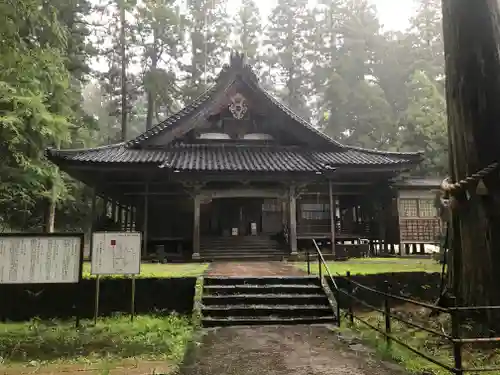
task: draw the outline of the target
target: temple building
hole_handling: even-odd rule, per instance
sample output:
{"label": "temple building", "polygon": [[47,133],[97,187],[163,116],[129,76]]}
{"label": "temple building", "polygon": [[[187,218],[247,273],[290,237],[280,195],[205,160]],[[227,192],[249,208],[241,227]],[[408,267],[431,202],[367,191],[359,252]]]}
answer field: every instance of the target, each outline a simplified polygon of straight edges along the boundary
{"label": "temple building", "polygon": [[[402,243],[399,229],[398,198],[399,191],[411,189],[399,176],[417,167],[423,156],[419,153],[385,152],[343,145],[321,132],[296,114],[262,87],[253,71],[240,54],[232,54],[229,64],[224,66],[212,86],[186,107],[132,140],[95,148],[61,150],[48,148],[46,156],[62,170],[93,188],[105,208],[94,216],[93,230],[137,230],[143,233],[143,253],[145,257],[162,247],[170,257],[182,259],[215,259],[258,258],[275,259],[297,254],[299,250],[311,244],[311,239],[321,240],[326,251],[339,257],[364,245],[369,250],[374,243],[397,244]],[[424,199],[429,200],[427,188]]]}

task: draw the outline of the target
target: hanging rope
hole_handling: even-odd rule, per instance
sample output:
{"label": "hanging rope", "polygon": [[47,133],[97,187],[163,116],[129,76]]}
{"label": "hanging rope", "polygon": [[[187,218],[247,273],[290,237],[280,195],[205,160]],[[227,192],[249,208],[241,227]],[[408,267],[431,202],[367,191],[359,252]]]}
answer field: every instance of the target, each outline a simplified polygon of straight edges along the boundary
{"label": "hanging rope", "polygon": [[453,183],[449,177],[443,180],[441,184],[441,188],[447,195],[455,196],[462,192],[472,185],[476,184],[485,177],[496,170],[500,165],[498,162],[494,162],[477,172],[457,182]]}
{"label": "hanging rope", "polygon": [[[442,307],[446,307],[449,301],[448,298],[448,292],[446,286],[446,270],[449,257],[448,257],[450,250],[452,253],[451,242],[451,232],[450,225],[451,216],[449,215],[450,211],[454,207],[458,207],[452,202],[458,202],[456,197],[471,187],[476,186],[482,179],[498,169],[500,165],[498,162],[493,162],[484,168],[473,174],[457,182],[452,183],[449,177],[443,180],[440,186],[441,190],[445,195],[441,197],[437,197],[437,204],[441,211],[440,216],[442,221],[446,226],[444,240],[441,246],[443,251],[443,255],[440,285],[440,296],[436,302],[436,305]],[[430,317],[439,314],[434,310],[429,316]],[[448,210],[448,216],[446,214]]]}

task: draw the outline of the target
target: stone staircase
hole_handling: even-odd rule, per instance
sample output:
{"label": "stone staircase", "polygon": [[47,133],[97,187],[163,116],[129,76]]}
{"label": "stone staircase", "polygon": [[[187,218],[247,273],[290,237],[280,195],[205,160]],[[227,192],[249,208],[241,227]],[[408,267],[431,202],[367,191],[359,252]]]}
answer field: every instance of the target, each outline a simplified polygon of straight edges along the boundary
{"label": "stone staircase", "polygon": [[332,323],[336,321],[332,306],[326,294],[317,277],[274,277],[204,277],[204,283],[202,301],[202,323],[204,327],[243,325],[281,325],[304,324],[319,324]]}
{"label": "stone staircase", "polygon": [[222,261],[233,260],[280,260],[288,254],[282,248],[279,242],[268,236],[229,236],[221,237],[202,237],[200,245],[200,255],[201,259],[208,261],[218,260]]}

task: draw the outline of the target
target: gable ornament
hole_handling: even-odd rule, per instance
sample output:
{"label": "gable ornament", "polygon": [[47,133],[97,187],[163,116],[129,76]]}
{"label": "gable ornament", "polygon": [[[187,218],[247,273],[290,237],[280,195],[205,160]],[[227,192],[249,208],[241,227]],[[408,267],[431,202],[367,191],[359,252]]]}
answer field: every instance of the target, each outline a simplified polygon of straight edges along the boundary
{"label": "gable ornament", "polygon": [[242,120],[245,115],[248,109],[248,108],[245,97],[239,93],[236,94],[230,98],[231,102],[229,105],[229,110],[235,119]]}

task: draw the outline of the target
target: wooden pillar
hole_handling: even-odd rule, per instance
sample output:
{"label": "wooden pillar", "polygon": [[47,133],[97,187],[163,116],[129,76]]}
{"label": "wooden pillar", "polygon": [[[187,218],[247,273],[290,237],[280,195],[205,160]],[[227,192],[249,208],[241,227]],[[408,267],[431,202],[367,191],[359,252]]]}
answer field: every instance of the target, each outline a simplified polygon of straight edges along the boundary
{"label": "wooden pillar", "polygon": [[117,215],[116,202],[115,200],[111,200],[111,218],[115,224],[117,221]]}
{"label": "wooden pillar", "polygon": [[103,218],[107,217],[108,213],[108,201],[109,201],[107,197],[105,195],[102,200],[102,211],[100,215]]}
{"label": "wooden pillar", "polygon": [[297,214],[296,199],[296,195],[295,186],[290,186],[289,195],[289,215],[290,213],[289,221],[290,225],[289,232],[289,239],[291,252],[292,256],[297,254]]}
{"label": "wooden pillar", "polygon": [[137,210],[135,206],[131,206],[131,229],[132,231],[136,231],[137,229],[136,218]]}
{"label": "wooden pillar", "polygon": [[288,216],[287,204],[286,199],[280,198],[279,197],[279,202],[281,206],[282,216],[282,224],[283,228],[285,228],[287,224],[288,220],[287,218]]}
{"label": "wooden pillar", "polygon": [[88,230],[89,235],[88,238],[89,249],[88,252],[89,259],[91,259],[92,255],[93,237],[93,233],[95,229],[96,210],[97,196],[94,188],[93,190],[92,188],[91,208],[90,219],[90,224]]}
{"label": "wooden pillar", "polygon": [[417,244],[415,243],[412,244],[412,249],[411,253],[413,254],[417,254],[418,250],[417,252]]}
{"label": "wooden pillar", "polygon": [[117,220],[119,225],[120,231],[122,231],[124,230],[123,219],[124,210],[124,206],[121,205],[123,204],[118,203],[117,214],[118,220]]}
{"label": "wooden pillar", "polygon": [[333,195],[333,191],[332,182],[333,181],[329,180],[329,193],[330,209],[330,213],[331,235],[331,251],[334,256],[335,254],[335,214],[336,208],[335,201]]}
{"label": "wooden pillar", "polygon": [[145,186],[144,202],[143,215],[143,225],[142,229],[143,233],[143,241],[142,256],[145,257],[147,256],[148,233],[148,220],[149,212],[148,214],[149,202],[149,183],[146,183]]}
{"label": "wooden pillar", "polygon": [[200,208],[201,198],[198,194],[193,197],[193,248],[192,259],[200,259]]}
{"label": "wooden pillar", "polygon": [[130,206],[125,206],[124,225],[124,229],[125,231],[129,231],[131,230],[130,225]]}

